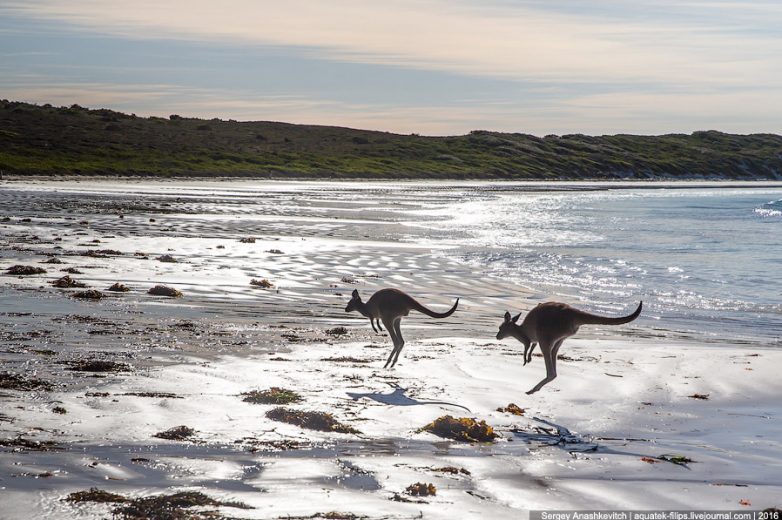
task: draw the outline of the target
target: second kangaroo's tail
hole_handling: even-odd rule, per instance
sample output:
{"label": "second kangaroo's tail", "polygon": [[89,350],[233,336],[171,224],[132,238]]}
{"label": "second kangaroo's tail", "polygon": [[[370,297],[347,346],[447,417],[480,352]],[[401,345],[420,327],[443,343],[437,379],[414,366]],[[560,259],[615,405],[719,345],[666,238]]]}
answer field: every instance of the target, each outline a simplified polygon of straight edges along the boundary
{"label": "second kangaroo's tail", "polygon": [[633,321],[639,316],[642,310],[643,304],[641,300],[636,310],[632,314],[622,317],[604,317],[581,311],[576,319],[580,325],[587,324],[610,325],[622,325]]}
{"label": "second kangaroo's tail", "polygon": [[413,299],[413,309],[434,318],[444,318],[448,317],[454,313],[457,308],[459,301],[459,297],[454,304],[451,309],[443,313],[438,313],[431,310],[425,307],[417,301]]}

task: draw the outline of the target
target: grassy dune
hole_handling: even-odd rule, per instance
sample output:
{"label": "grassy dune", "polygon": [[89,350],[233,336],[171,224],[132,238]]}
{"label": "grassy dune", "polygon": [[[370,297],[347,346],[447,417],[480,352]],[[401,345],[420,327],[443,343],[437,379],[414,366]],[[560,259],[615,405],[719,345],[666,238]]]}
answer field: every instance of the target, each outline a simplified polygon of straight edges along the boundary
{"label": "grassy dune", "polygon": [[428,137],[334,127],[265,122],[246,122],[184,118],[178,116],[145,118],[104,109],[92,110],[76,106],[60,108],[0,100],[0,169],[9,174],[195,176],[255,176],[329,178],[469,178],[542,179],[688,178],[773,179],[782,177],[782,136],[771,134],[735,135],[712,131],[656,136],[617,135],[607,136],[570,135],[538,137],[524,134],[475,131],[463,136]]}

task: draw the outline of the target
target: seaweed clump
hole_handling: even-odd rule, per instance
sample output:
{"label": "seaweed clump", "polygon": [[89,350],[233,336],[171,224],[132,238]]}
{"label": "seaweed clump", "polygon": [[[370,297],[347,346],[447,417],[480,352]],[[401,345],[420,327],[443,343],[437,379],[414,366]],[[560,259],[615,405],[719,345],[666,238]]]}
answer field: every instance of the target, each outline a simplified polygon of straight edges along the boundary
{"label": "seaweed clump", "polygon": [[119,282],[116,282],[107,289],[108,291],[117,292],[129,292],[130,288],[123,284]]}
{"label": "seaweed clump", "polygon": [[464,442],[492,442],[498,435],[494,432],[493,428],[484,421],[477,421],[471,418],[456,418],[449,415],[439,418],[420,429],[438,436]]}
{"label": "seaweed clump", "polygon": [[48,381],[32,378],[27,378],[18,374],[8,372],[0,373],[0,388],[11,390],[27,391],[40,390],[49,391],[53,389],[54,385]]}
{"label": "seaweed clump", "polygon": [[319,431],[330,432],[359,434],[359,431],[349,426],[338,422],[330,413],[293,410],[282,407],[278,407],[271,410],[266,413],[267,417],[275,421],[283,422],[304,428]]}
{"label": "seaweed clump", "polygon": [[209,506],[224,506],[245,509],[252,509],[248,505],[238,502],[225,502],[216,500],[200,492],[187,491],[168,495],[161,495],[148,497],[127,501],[125,505],[119,506],[113,510],[114,515],[126,520],[142,520],[146,519],[169,520],[215,520],[223,517],[211,512],[186,511],[187,508]]}
{"label": "seaweed clump", "polygon": [[407,487],[405,492],[413,496],[435,496],[437,491],[435,486],[430,483],[426,483],[418,482]]}
{"label": "seaweed clump", "polygon": [[50,283],[54,286],[60,288],[85,288],[86,284],[77,281],[72,278],[68,274]]}
{"label": "seaweed clump", "polygon": [[148,519],[165,520],[216,520],[223,517],[212,511],[193,511],[188,508],[209,506],[213,507],[221,506],[245,509],[252,509],[244,503],[229,501],[218,501],[200,492],[190,491],[181,492],[170,495],[160,495],[134,499],[117,494],[91,487],[88,491],[80,491],[69,494],[63,501],[75,503],[108,503],[119,504],[112,511],[113,517],[125,520],[144,520]]}
{"label": "seaweed clump", "polygon": [[153,437],[169,440],[186,440],[195,435],[196,431],[194,429],[184,425],[181,425],[162,432],[156,433]]}
{"label": "seaweed clump", "polygon": [[46,274],[47,270],[40,267],[34,266],[14,265],[6,270],[8,275],[25,276],[41,274]]}
{"label": "seaweed clump", "polygon": [[90,359],[66,362],[69,366],[69,370],[75,371],[88,372],[128,372],[133,369],[128,364],[116,362],[108,360]]}
{"label": "seaweed clump", "polygon": [[275,285],[267,279],[263,278],[264,279],[256,280],[258,279],[253,279],[250,281],[250,285],[263,288],[271,288]]}
{"label": "seaweed clump", "polygon": [[523,416],[525,412],[525,409],[521,408],[514,403],[510,403],[505,407],[496,408],[498,412],[508,413],[519,416]]}
{"label": "seaweed clump", "polygon": [[169,287],[162,285],[156,285],[148,290],[148,294],[157,296],[178,297],[182,297],[183,293],[177,289]]}
{"label": "seaweed clump", "polygon": [[436,468],[432,468],[433,471],[451,474],[455,475],[462,474],[467,475],[471,475],[470,471],[464,468],[460,468],[453,466],[446,466],[444,467]]}
{"label": "seaweed clump", "polygon": [[297,392],[290,390],[277,387],[273,387],[264,391],[254,390],[240,394],[243,401],[255,404],[260,404],[279,405],[296,403],[302,401],[302,397]]}
{"label": "seaweed clump", "polygon": [[77,292],[72,295],[75,298],[91,300],[99,300],[104,297],[103,293],[97,290],[92,289],[90,290]]}
{"label": "seaweed clump", "polygon": [[326,334],[336,336],[343,335],[347,335],[349,330],[345,327],[343,326],[339,326],[329,329],[328,328],[325,332]]}
{"label": "seaweed clump", "polygon": [[91,488],[87,491],[81,491],[70,493],[67,497],[62,500],[75,503],[95,502],[96,503],[121,503],[128,502],[127,498],[121,495],[113,493],[96,488]]}
{"label": "seaweed clump", "polygon": [[51,451],[60,450],[61,448],[55,441],[40,441],[24,438],[19,436],[13,439],[0,439],[0,447],[12,448],[15,451],[20,451],[24,450],[33,451]]}

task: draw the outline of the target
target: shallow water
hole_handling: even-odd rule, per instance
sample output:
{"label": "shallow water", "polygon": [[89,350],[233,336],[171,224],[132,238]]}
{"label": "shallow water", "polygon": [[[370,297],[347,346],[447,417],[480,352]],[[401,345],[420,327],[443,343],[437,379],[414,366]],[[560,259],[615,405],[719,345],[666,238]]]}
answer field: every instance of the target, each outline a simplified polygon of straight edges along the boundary
{"label": "shallow water", "polygon": [[481,192],[471,200],[436,210],[448,216],[458,248],[449,252],[481,269],[532,288],[543,298],[562,296],[584,302],[594,309],[615,312],[632,309],[637,300],[645,300],[645,322],[660,327],[739,339],[779,343],[782,328],[782,190],[770,188],[754,189],[715,188],[711,189],[622,190],[536,193],[508,191],[486,197]]}

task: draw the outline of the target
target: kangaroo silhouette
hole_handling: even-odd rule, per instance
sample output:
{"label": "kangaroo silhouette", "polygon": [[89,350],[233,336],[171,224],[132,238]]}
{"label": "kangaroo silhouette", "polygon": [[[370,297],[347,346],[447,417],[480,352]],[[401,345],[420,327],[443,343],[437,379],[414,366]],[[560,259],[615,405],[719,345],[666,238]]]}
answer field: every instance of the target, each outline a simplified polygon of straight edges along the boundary
{"label": "kangaroo silhouette", "polygon": [[453,314],[457,308],[459,301],[458,297],[451,309],[443,313],[437,313],[425,307],[409,295],[397,289],[389,288],[377,291],[364,303],[357,290],[353,290],[351,299],[346,306],[345,312],[357,311],[370,320],[373,330],[378,331],[375,327],[375,321],[382,332],[381,322],[386,326],[393,343],[393,348],[384,367],[386,368],[395,366],[405,342],[402,336],[400,325],[402,317],[407,316],[412,309],[434,318],[445,318]]}
{"label": "kangaroo silhouette", "polygon": [[632,314],[622,317],[608,317],[600,316],[576,309],[564,303],[552,302],[548,302],[540,304],[531,310],[520,325],[516,323],[520,317],[521,313],[512,318],[510,313],[506,311],[503,322],[500,326],[496,338],[500,340],[510,336],[524,344],[524,366],[530,361],[536,344],[539,343],[544,358],[546,369],[546,377],[526,393],[531,394],[537,392],[545,385],[557,377],[556,366],[558,351],[563,341],[578,332],[580,326],[589,324],[612,325],[619,325],[631,322],[640,315],[642,308],[642,301]]}

